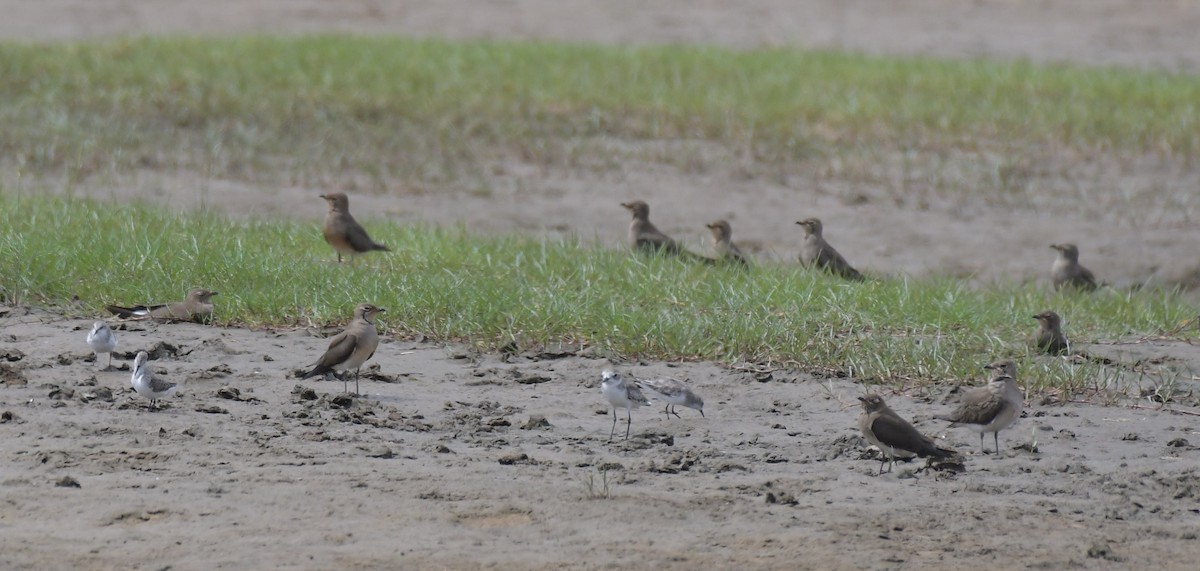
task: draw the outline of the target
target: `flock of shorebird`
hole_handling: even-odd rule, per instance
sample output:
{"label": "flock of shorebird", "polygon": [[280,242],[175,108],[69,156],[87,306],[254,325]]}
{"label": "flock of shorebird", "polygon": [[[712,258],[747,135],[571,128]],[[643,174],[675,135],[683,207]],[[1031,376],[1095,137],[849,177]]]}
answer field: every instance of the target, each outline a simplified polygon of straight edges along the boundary
{"label": "flock of shorebird", "polygon": [[[949,414],[934,417],[959,425],[971,426],[979,431],[982,448],[984,434],[993,433],[996,453],[999,449],[998,433],[1018,419],[1024,402],[1015,381],[1016,364],[1009,359],[987,365],[996,372],[989,384],[964,391],[960,405]],[[956,452],[940,446],[890,409],[879,394],[859,396],[863,410],[858,423],[864,438],[884,452],[879,472],[899,458],[923,457],[937,460],[955,456]],[[385,310],[369,303],[358,304],[347,327],[331,339],[325,352],[299,378],[339,376],[348,392],[348,375],[354,370],[357,394],[359,368],[374,355],[380,341],[373,319]],[[649,204],[639,200],[620,204],[633,215],[628,235],[631,248],[640,252],[675,256],[707,264],[730,263],[748,267],[751,261],[732,240],[732,226],[724,219],[705,224],[712,234],[714,258],[691,253],[654,226],[649,217]],[[679,417],[675,405],[695,409],[703,416],[703,400],[687,383],[669,378],[628,381],[618,372],[606,370],[602,372],[601,394],[612,407],[613,420],[609,441],[615,434],[619,408],[627,409],[626,440],[631,430],[633,408],[652,404],[641,390],[656,394],[666,402],[665,415]],[[325,240],[336,251],[338,264],[347,256],[390,249],[374,241],[350,213],[348,196],[340,192],[321,195],[329,207],[322,229]],[[195,287],[182,302],[151,305],[105,307],[118,318],[210,322],[213,312],[212,298],[219,292]],[[867,279],[824,239],[822,222],[814,217],[796,222],[805,229],[799,259],[802,266],[822,270],[852,281]],[[1072,244],[1053,244],[1058,254],[1050,272],[1055,289],[1095,290],[1099,285],[1091,272],[1079,264],[1077,247]],[[177,386],[158,377],[147,365],[148,354],[143,350],[135,356],[131,381],[136,392],[149,400],[152,410],[158,400],[173,394]],[[1032,316],[1040,323],[1032,343],[1040,351],[1056,355],[1069,352],[1069,344],[1061,329],[1061,317],[1052,310]],[[97,356],[108,352],[108,368],[118,340],[106,321],[96,321],[86,340]]]}

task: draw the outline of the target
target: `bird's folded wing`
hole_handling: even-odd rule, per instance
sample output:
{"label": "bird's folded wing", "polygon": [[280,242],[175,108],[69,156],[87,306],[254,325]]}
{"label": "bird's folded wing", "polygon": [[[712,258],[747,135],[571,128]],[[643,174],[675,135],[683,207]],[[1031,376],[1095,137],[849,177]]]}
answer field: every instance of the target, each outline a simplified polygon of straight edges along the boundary
{"label": "bird's folded wing", "polygon": [[150,315],[154,311],[165,307],[165,304],[157,305],[137,305],[128,307],[112,305],[105,305],[106,309],[119,317],[125,318],[132,317],[142,317]]}
{"label": "bird's folded wing", "polygon": [[870,428],[875,437],[882,443],[887,446],[904,450],[914,451],[919,450],[919,445],[928,439],[915,429],[912,425],[901,419],[886,415],[879,415],[872,422]]}
{"label": "bird's folded wing", "polygon": [[954,421],[959,423],[976,424],[988,424],[1000,413],[1004,405],[1001,396],[985,387],[970,391],[966,394],[962,403],[954,414]]}

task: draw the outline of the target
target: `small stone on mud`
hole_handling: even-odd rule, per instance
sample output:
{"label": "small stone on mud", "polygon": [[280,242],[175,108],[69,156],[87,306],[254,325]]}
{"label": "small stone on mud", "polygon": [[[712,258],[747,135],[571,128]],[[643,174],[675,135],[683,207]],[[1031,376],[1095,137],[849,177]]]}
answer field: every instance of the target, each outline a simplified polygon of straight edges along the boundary
{"label": "small stone on mud", "polygon": [[544,416],[540,415],[531,415],[525,423],[520,428],[524,430],[531,430],[541,428],[547,428],[551,426]]}
{"label": "small stone on mud", "polygon": [[1186,448],[1190,447],[1189,441],[1183,438],[1177,438],[1168,442],[1167,447]]}
{"label": "small stone on mud", "polygon": [[498,460],[499,464],[504,465],[510,465],[528,463],[535,463],[524,453],[511,453],[501,456]]}
{"label": "small stone on mud", "polygon": [[240,400],[240,391],[236,387],[228,386],[223,386],[216,391],[216,396],[226,399],[233,400]]}
{"label": "small stone on mud", "polygon": [[81,488],[81,485],[77,480],[70,476],[65,476],[55,483],[56,487]]}
{"label": "small stone on mud", "polygon": [[1116,555],[1108,544],[1103,542],[1095,542],[1087,551],[1088,558],[1103,559],[1113,561],[1119,561],[1122,559]]}
{"label": "small stone on mud", "polygon": [[218,406],[212,405],[197,405],[194,410],[197,412],[213,414],[229,414],[228,410]]}

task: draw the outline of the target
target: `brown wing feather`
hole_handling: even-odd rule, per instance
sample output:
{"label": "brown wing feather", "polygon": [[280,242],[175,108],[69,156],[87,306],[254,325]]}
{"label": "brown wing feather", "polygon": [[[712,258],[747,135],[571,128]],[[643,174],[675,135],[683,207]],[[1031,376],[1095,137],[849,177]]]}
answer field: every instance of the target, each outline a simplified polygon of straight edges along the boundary
{"label": "brown wing feather", "polygon": [[921,456],[945,457],[950,453],[938,448],[932,441],[907,422],[901,419],[887,415],[878,415],[871,424],[871,429],[876,438],[882,443],[890,447],[911,452]]}
{"label": "brown wing feather", "polygon": [[301,379],[323,374],[349,359],[358,343],[357,336],[344,331],[332,338],[327,350],[313,365],[313,369],[301,375]]}

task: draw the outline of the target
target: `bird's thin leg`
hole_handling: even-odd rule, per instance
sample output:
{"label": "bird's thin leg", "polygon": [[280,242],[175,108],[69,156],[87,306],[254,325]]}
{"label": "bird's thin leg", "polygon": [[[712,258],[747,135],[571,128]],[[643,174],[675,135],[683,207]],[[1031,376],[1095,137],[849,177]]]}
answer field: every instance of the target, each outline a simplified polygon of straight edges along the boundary
{"label": "bird's thin leg", "polygon": [[356,395],[360,395],[359,383],[359,379],[361,367],[359,367],[356,371],[355,377],[356,385]]}
{"label": "bird's thin leg", "polygon": [[997,430],[994,434],[995,448],[997,456],[998,455],[1000,454],[999,450],[998,439],[998,432]]}
{"label": "bird's thin leg", "polygon": [[986,449],[984,443],[984,436],[983,432],[980,432],[981,446],[982,451],[985,455],[986,453]]}
{"label": "bird's thin leg", "polygon": [[112,356],[112,352],[108,352],[108,364],[106,368],[106,370],[111,370],[112,368],[111,362]]}
{"label": "bird's thin leg", "polygon": [[676,418],[681,418],[679,414],[677,413],[673,404],[670,405],[670,409],[671,414],[674,414]]}
{"label": "bird's thin leg", "polygon": [[628,440],[630,432],[631,426],[631,407],[627,407],[627,429],[625,439]]}
{"label": "bird's thin leg", "polygon": [[612,427],[610,431],[610,436],[608,440],[610,443],[612,440],[612,438],[615,433],[615,426],[617,422],[617,412],[615,406],[613,409],[613,422]]}
{"label": "bird's thin leg", "polygon": [[664,408],[664,412],[668,421],[670,418],[670,414],[669,407],[670,409],[670,404],[668,403]]}

